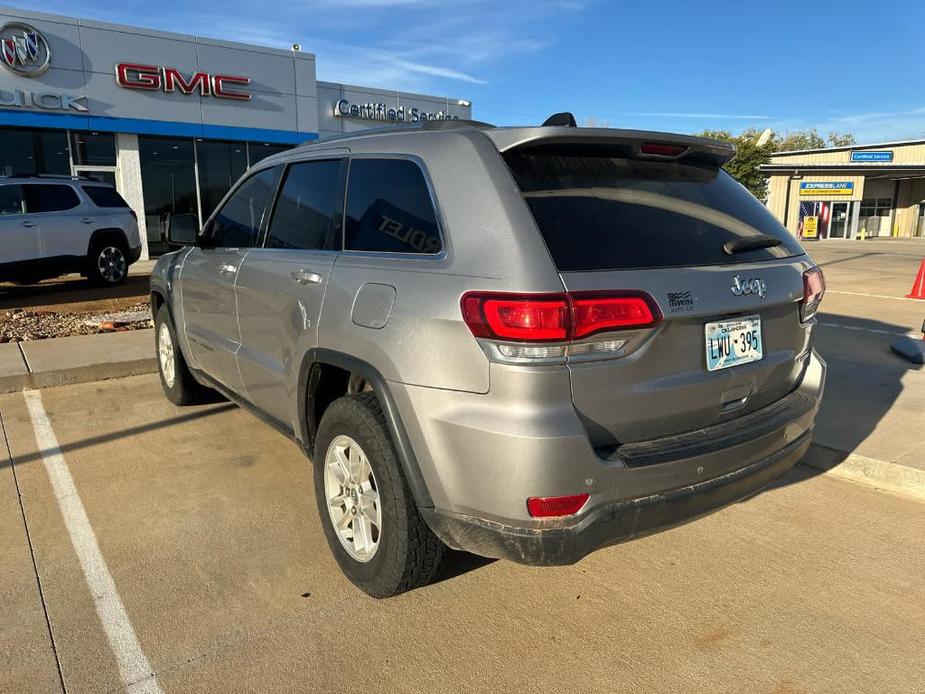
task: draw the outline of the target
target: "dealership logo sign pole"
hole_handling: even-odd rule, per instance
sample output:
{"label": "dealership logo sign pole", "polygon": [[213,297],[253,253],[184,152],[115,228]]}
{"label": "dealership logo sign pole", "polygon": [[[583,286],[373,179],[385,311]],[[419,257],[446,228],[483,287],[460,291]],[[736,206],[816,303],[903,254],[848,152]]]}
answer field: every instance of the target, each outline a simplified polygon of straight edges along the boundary
{"label": "dealership logo sign pole", "polygon": [[27,77],[34,77],[42,74],[49,68],[51,60],[51,53],[48,43],[42,34],[28,24],[17,22],[11,22],[0,27],[0,60],[5,68],[19,75]]}

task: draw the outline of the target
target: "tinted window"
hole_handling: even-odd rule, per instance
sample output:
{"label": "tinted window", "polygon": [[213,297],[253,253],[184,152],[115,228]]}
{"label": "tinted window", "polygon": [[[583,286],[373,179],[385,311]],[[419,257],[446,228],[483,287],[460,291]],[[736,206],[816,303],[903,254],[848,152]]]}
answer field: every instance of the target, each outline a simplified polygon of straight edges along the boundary
{"label": "tinted window", "polygon": [[208,218],[234,184],[247,170],[247,158],[245,142],[196,141],[197,166],[201,207],[203,216]]}
{"label": "tinted window", "polygon": [[19,214],[23,214],[23,204],[20,186],[16,185],[4,185],[0,187],[0,215]]}
{"label": "tinted window", "polygon": [[193,139],[163,138],[139,135],[138,139],[144,204],[144,212],[148,237],[148,246],[150,255],[158,255],[169,250],[166,240],[166,229],[169,219],[174,215],[198,213]]}
{"label": "tinted window", "polygon": [[50,185],[27,184],[23,186],[26,206],[26,211],[29,213],[65,211],[78,206],[80,201],[76,193],[69,185]]}
{"label": "tinted window", "polygon": [[216,246],[239,248],[252,247],[257,244],[263,218],[276,187],[281,167],[274,167],[261,171],[245,180],[226,202],[213,219],[210,234]]}
{"label": "tinted window", "polygon": [[129,206],[114,188],[102,186],[84,186],[83,190],[96,206],[107,208],[128,208]]}
{"label": "tinted window", "polygon": [[71,174],[70,154],[67,131],[63,130],[36,130],[12,128],[0,128],[0,176],[5,176],[40,173],[67,175]]}
{"label": "tinted window", "polygon": [[[801,247],[760,202],[722,170],[712,166],[638,160],[569,150],[536,148],[526,152],[513,152],[504,156],[557,266],[560,271],[580,271],[720,264],[767,260],[802,254]],[[728,255],[722,246],[728,241],[759,234],[770,235],[782,241],[779,246]]]}
{"label": "tinted window", "polygon": [[294,164],[289,168],[268,231],[266,247],[306,249],[340,248],[340,238],[334,244],[334,230],[339,227],[338,221],[341,207],[338,201],[343,160],[328,160]]}
{"label": "tinted window", "polygon": [[345,249],[357,250],[410,253],[439,253],[441,246],[435,210],[422,171],[414,162],[395,159],[353,159],[350,164],[346,214]]}
{"label": "tinted window", "polygon": [[72,150],[75,164],[82,165],[116,166],[116,154],[115,135],[111,133],[87,132],[72,132],[73,144]]}
{"label": "tinted window", "polygon": [[288,145],[252,142],[247,144],[249,156],[249,165],[253,166],[263,159],[269,156],[292,149],[292,145]]}

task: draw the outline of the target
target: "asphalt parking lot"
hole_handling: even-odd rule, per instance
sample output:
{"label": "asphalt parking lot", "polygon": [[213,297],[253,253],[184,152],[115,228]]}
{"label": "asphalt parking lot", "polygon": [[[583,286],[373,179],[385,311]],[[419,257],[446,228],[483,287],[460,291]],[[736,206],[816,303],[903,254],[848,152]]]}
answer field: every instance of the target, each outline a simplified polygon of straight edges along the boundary
{"label": "asphalt parking lot", "polygon": [[[694,523],[598,552],[571,567],[538,569],[455,554],[437,583],[383,602],[367,598],[344,579],[327,549],[314,506],[310,464],[286,438],[226,402],[179,410],[165,401],[156,375],[150,375],[0,396],[0,541],[5,550],[0,561],[0,691],[252,691],[385,692],[480,691],[856,691],[921,692],[925,638],[925,503],[799,467],[758,495]],[[849,436],[860,451],[873,444],[896,409],[908,408],[909,418],[884,434],[892,445],[907,436],[909,460],[919,460],[922,370],[901,362],[884,349],[891,337],[917,329],[925,315],[925,302],[904,301],[925,246],[881,241],[875,244],[819,244],[810,249],[829,279],[818,345],[831,364],[825,436]],[[860,372],[876,374],[878,388],[858,386]]]}

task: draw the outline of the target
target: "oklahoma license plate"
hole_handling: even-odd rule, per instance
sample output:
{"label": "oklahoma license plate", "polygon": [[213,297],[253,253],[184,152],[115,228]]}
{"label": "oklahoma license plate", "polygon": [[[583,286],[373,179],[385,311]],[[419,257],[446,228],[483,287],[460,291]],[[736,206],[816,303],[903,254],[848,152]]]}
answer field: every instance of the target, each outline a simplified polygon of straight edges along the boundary
{"label": "oklahoma license plate", "polygon": [[748,316],[738,319],[706,323],[705,328],[705,340],[707,367],[708,371],[714,371],[760,360],[763,356],[760,316]]}

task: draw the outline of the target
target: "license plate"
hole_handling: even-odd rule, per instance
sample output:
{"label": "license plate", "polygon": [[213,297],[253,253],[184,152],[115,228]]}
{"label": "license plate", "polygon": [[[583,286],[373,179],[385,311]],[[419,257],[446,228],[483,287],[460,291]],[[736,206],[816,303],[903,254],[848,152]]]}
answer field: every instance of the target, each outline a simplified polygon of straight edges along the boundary
{"label": "license plate", "polygon": [[738,319],[706,323],[705,330],[706,359],[708,371],[714,371],[761,360],[763,356],[760,316],[748,316]]}

